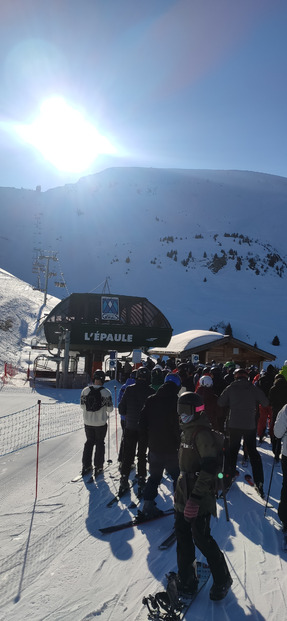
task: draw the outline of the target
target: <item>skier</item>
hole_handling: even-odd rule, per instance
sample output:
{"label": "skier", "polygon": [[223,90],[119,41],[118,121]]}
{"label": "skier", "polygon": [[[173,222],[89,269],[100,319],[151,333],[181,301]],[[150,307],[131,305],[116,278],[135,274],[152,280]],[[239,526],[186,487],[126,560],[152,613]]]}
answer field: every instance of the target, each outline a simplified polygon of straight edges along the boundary
{"label": "skier", "polygon": [[[269,421],[269,433],[273,436],[272,411],[272,407],[269,405],[265,407],[259,405],[259,418],[257,426],[257,434],[259,437],[259,442],[262,443],[265,435],[266,430],[267,420]],[[261,372],[256,385],[260,387],[267,397],[272,386],[274,381],[275,374],[275,370],[272,364],[267,366],[266,372]]]}
{"label": "skier", "polygon": [[217,447],[213,436],[210,430],[210,423],[204,411],[203,399],[197,394],[192,392],[185,392],[178,398],[178,411],[182,433],[179,454],[180,475],[177,483],[175,497],[175,507],[176,511],[175,526],[177,542],[177,552],[178,574],[177,578],[179,594],[193,594],[197,589],[198,583],[195,570],[195,545],[206,558],[210,568],[214,581],[210,591],[210,600],[220,600],[225,597],[233,581],[230,575],[224,556],[210,532],[210,521],[211,515],[216,515],[216,504],[215,489],[217,466]]}
{"label": "skier", "polygon": [[111,393],[108,389],[103,387],[105,380],[105,373],[101,370],[96,370],[93,376],[94,387],[97,391],[100,390],[101,396],[100,407],[95,411],[87,409],[87,400],[91,391],[91,386],[85,387],[81,393],[80,402],[83,414],[86,438],[82,459],[82,475],[86,474],[92,470],[92,457],[94,446],[95,448],[94,459],[95,475],[99,474],[103,469],[105,450],[105,438],[107,431],[108,414],[112,412],[113,408],[112,397]]}
{"label": "skier", "polygon": [[160,511],[154,501],[157,495],[158,486],[162,479],[164,468],[173,480],[174,491],[179,474],[178,451],[180,440],[180,434],[177,410],[178,393],[181,386],[180,378],[178,374],[170,373],[165,376],[163,385],[159,387],[156,394],[149,396],[141,412],[139,423],[139,434],[144,440],[149,449],[149,477],[143,493],[144,503],[142,511],[146,516],[158,515]]}
{"label": "skier", "polygon": [[196,389],[195,392],[201,396],[203,400],[205,407],[205,412],[207,415],[211,424],[212,428],[216,430],[221,430],[220,426],[220,422],[222,417],[222,412],[221,408],[217,405],[217,396],[214,391],[213,386],[213,378],[209,375],[202,375],[199,381],[199,385]]}
{"label": "skier", "polygon": [[[133,370],[130,377],[126,379],[126,382],[121,387],[118,398],[118,408],[121,401],[123,395],[127,386],[134,384],[135,384],[136,374],[136,370]],[[121,467],[122,458],[123,452],[124,437],[125,425],[125,417],[122,415],[120,415],[120,419],[122,431],[122,434],[120,446],[118,457],[119,466],[119,470]]]}
{"label": "skier", "polygon": [[261,496],[264,497],[263,487],[264,479],[262,461],[260,455],[256,449],[257,414],[258,404],[265,406],[269,404],[268,399],[260,388],[252,384],[249,380],[248,371],[242,367],[234,370],[234,381],[225,388],[218,399],[219,407],[229,407],[229,418],[227,422],[230,446],[229,447],[229,454],[230,460],[228,469],[226,469],[226,473],[229,478],[229,487],[236,474],[236,464],[242,436],[243,436],[246,447],[250,460],[256,489]]}
{"label": "skier", "polygon": [[164,381],[164,376],[163,371],[161,366],[157,364],[158,365],[155,365],[151,371],[151,385],[154,390],[157,391]]}
{"label": "skier", "polygon": [[278,507],[278,516],[282,523],[283,532],[287,535],[287,405],[284,405],[277,415],[276,420],[274,426],[274,430],[275,438],[279,439],[283,438],[282,455],[281,464],[283,476],[280,501]]}
{"label": "skier", "polygon": [[181,383],[181,388],[180,392],[189,391],[193,391],[194,389],[193,372],[195,371],[190,371],[191,366],[187,363],[180,363],[177,367],[177,371],[180,377]]}
{"label": "skier", "polygon": [[[278,463],[279,461],[281,450],[281,441],[274,438],[273,430],[278,413],[287,402],[287,382],[284,373],[281,372],[275,376],[273,385],[270,389],[268,397],[270,404],[272,408],[272,423],[270,433],[271,438],[272,442],[272,449],[275,456],[275,459]],[[284,370],[284,366],[287,366],[283,364],[282,370]]]}
{"label": "skier", "polygon": [[150,381],[150,372],[147,367],[139,367],[136,374],[135,384],[128,386],[127,387],[119,404],[119,411],[120,415],[125,417],[125,425],[123,449],[122,454],[121,475],[119,491],[119,495],[122,495],[129,485],[128,479],[133,461],[134,462],[136,448],[138,445],[138,461],[137,465],[138,471],[138,490],[140,494],[145,484],[146,474],[146,443],[139,437],[138,424],[141,410],[148,396],[155,393],[154,389],[149,385]]}

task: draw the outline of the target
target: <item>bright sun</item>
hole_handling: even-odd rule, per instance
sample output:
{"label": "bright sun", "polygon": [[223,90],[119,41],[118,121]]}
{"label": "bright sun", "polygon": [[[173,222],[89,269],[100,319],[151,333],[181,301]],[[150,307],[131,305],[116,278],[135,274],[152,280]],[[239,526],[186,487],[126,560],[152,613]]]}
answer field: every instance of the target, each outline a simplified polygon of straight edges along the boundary
{"label": "bright sun", "polygon": [[101,135],[94,126],[87,122],[80,112],[66,103],[64,99],[58,97],[54,97],[45,101],[42,105],[39,117],[31,125],[21,125],[17,130],[20,136],[28,143],[37,148],[42,155],[58,169],[65,172],[80,173],[88,169],[99,154],[108,153],[115,153],[115,149],[108,139]]}

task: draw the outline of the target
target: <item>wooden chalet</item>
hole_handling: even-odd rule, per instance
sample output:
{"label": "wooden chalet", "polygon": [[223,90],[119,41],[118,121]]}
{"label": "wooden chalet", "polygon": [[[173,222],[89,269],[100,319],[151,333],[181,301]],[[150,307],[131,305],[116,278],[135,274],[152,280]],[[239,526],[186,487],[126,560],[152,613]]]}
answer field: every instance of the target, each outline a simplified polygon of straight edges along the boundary
{"label": "wooden chalet", "polygon": [[276,356],[233,337],[210,331],[191,330],[172,337],[167,347],[163,348],[153,348],[148,351],[150,355],[174,357],[182,361],[189,360],[203,364],[208,366],[213,360],[217,363],[224,363],[228,361],[234,361],[238,366],[247,367],[254,365],[260,370],[265,362],[275,362]]}

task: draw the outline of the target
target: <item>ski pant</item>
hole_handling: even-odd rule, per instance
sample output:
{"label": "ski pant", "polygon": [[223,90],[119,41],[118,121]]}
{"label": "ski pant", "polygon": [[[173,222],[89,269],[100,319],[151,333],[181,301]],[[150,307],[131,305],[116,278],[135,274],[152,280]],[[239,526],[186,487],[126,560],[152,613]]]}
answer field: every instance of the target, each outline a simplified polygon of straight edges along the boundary
{"label": "ski pant", "polygon": [[118,461],[122,463],[123,455],[124,435],[125,429],[125,419],[123,418],[121,418],[121,422],[122,434],[119,451],[118,456]]}
{"label": "ski pant", "polygon": [[250,430],[246,430],[234,428],[229,428],[229,460],[230,458],[229,469],[230,469],[228,473],[231,478],[235,476],[237,459],[242,437],[243,436],[244,440],[251,464],[254,481],[256,485],[261,482],[264,483],[264,478],[262,462],[260,455],[256,448],[256,428]]}
{"label": "ski pant", "polygon": [[95,445],[94,464],[94,468],[102,468],[104,463],[105,449],[105,438],[107,431],[107,424],[101,426],[97,426],[85,425],[86,441],[84,448],[82,460],[84,468],[89,468],[92,464],[92,459],[93,449]]}
{"label": "ski pant", "polygon": [[259,406],[259,417],[257,425],[257,434],[261,440],[265,434],[267,423],[267,419],[269,422],[269,429],[270,431],[270,427],[272,418],[272,410],[271,406],[268,406],[264,407],[260,405]]}
{"label": "ski pant", "polygon": [[136,448],[138,447],[138,454],[137,473],[139,477],[146,478],[146,459],[147,445],[146,441],[142,440],[137,429],[133,429],[125,428],[124,435],[123,447],[122,456],[121,475],[129,476],[132,465],[134,461],[136,452]]}
{"label": "ski pant", "polygon": [[210,568],[215,584],[219,586],[224,584],[229,573],[225,558],[218,545],[211,535],[210,530],[210,514],[198,516],[190,522],[186,521],[183,513],[176,511],[175,526],[177,545],[177,555],[178,573],[181,583],[188,588],[193,583],[194,575],[195,545],[205,557]]}
{"label": "ski pant", "polygon": [[287,456],[283,455],[282,454],[281,467],[282,467],[283,479],[281,493],[280,501],[278,507],[278,514],[279,518],[283,524],[283,528],[287,528]]}
{"label": "ski pant", "polygon": [[171,454],[165,454],[163,455],[151,452],[149,454],[149,477],[146,484],[143,496],[144,500],[153,500],[156,498],[158,491],[158,487],[162,478],[164,470],[170,475],[173,481],[173,489],[175,490],[177,480],[180,472],[178,458],[178,453],[177,451]]}

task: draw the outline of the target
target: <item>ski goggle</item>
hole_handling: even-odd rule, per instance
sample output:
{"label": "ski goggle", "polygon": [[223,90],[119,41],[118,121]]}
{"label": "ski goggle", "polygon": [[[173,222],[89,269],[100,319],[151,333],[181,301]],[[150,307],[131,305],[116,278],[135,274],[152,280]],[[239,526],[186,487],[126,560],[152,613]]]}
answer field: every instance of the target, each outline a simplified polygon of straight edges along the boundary
{"label": "ski goggle", "polygon": [[195,418],[195,414],[201,412],[202,410],[203,412],[205,408],[204,404],[194,408],[195,410],[195,412],[193,414],[181,413],[180,417],[182,422],[185,423],[191,422]]}
{"label": "ski goggle", "polygon": [[196,407],[195,408],[195,412],[200,412],[204,410],[205,408],[204,404],[201,405]]}

